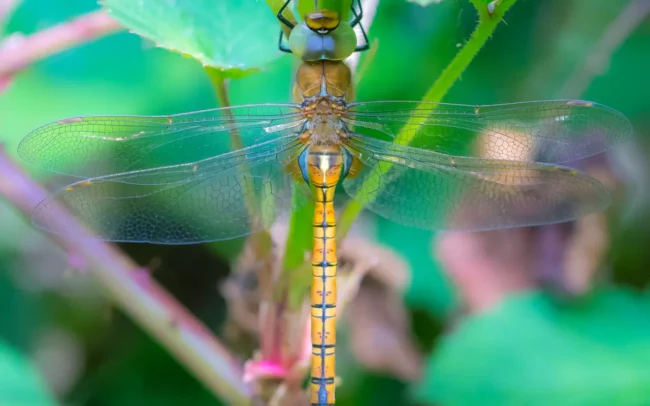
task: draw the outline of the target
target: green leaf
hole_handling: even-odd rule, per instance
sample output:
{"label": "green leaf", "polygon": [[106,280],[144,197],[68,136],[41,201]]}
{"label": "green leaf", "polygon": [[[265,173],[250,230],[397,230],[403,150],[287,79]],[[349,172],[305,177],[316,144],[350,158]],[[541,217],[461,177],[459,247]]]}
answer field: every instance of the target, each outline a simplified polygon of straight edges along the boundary
{"label": "green leaf", "polygon": [[256,71],[280,55],[277,48],[278,26],[275,16],[265,3],[255,0],[175,0],[171,1],[149,0],[103,0],[102,4],[115,19],[135,33],[151,40],[161,47],[184,54],[196,59],[204,65],[224,72],[224,78],[240,78]]}
{"label": "green leaf", "polygon": [[0,405],[25,406],[52,406],[56,404],[47,391],[37,370],[19,353],[0,341]]}
{"label": "green leaf", "polygon": [[391,247],[393,251],[408,262],[411,273],[411,282],[408,289],[405,293],[405,299],[409,305],[429,310],[433,314],[443,317],[451,311],[455,305],[454,291],[452,285],[441,266],[431,254],[434,232],[430,230],[416,229],[399,224],[380,217],[377,220],[377,240],[381,243]]}
{"label": "green leaf", "polygon": [[500,306],[485,314],[469,317],[448,336],[430,361],[427,375],[419,390],[419,398],[441,405],[581,405],[646,405],[650,396],[650,302],[644,297],[620,290],[601,291],[580,304],[559,304],[541,293],[528,294],[508,299]]}

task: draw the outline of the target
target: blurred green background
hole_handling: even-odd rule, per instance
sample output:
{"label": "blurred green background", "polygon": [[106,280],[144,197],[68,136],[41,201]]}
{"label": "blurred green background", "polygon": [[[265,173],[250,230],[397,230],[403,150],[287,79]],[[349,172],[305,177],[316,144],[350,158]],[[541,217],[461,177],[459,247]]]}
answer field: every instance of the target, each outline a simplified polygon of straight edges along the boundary
{"label": "blurred green background", "polygon": [[[540,99],[578,97],[608,105],[630,117],[640,141],[612,155],[613,172],[628,183],[629,193],[618,194],[609,230],[610,245],[590,293],[562,300],[545,288],[511,297],[484,313],[463,316],[464,299],[433,252],[433,232],[409,229],[368,214],[370,238],[389,247],[406,259],[413,275],[404,297],[427,372],[419,382],[405,382],[386,373],[372,372],[352,360],[336,399],[339,405],[406,405],[418,402],[446,405],[650,405],[650,301],[645,289],[650,277],[650,203],[647,194],[650,116],[650,20],[614,22],[629,5],[642,2],[599,0],[520,0],[444,101],[471,104],[488,104]],[[66,269],[66,256],[7,204],[0,200],[0,405],[139,405],[218,404],[216,400],[168,354],[106,300],[90,278]],[[104,114],[167,114],[215,107],[217,103],[210,83],[198,62],[159,48],[133,34],[119,33],[50,57],[21,72],[6,92],[0,95],[0,140],[13,155],[21,138],[35,127],[63,117]],[[358,100],[419,100],[474,29],[477,14],[467,0],[446,0],[424,7],[401,0],[381,0],[369,35],[378,41],[378,50],[358,88]],[[227,277],[235,243],[190,247],[164,247],[122,244],[123,248],[144,266],[159,259],[156,278],[219,335],[228,312],[217,286]],[[289,101],[293,58],[284,54],[259,72],[230,84],[231,104]],[[15,32],[32,33],[99,7],[93,0],[23,0],[3,34]],[[582,92],[579,80],[586,78],[582,68],[604,35],[622,36],[609,59]],[[46,174],[33,170],[34,176],[48,181]]]}

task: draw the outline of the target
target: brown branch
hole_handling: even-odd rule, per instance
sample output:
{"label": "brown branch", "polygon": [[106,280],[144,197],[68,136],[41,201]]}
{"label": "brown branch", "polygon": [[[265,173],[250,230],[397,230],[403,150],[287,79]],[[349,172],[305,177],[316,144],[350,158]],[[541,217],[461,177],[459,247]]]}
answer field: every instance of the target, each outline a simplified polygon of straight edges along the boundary
{"label": "brown branch", "polygon": [[36,61],[71,47],[93,40],[121,29],[120,25],[103,11],[96,11],[77,18],[71,21],[59,24],[28,36],[17,34],[10,36],[0,44],[0,82],[4,81],[22,69]]}
{"label": "brown branch", "polygon": [[19,4],[20,0],[0,0],[0,31]]}
{"label": "brown branch", "polygon": [[[244,384],[242,367],[225,347],[217,341],[210,331],[134,263],[114,246],[93,238],[92,234],[60,206],[52,219],[52,228],[57,235],[49,234],[65,251],[74,253],[82,258],[91,273],[99,280],[116,304],[159,341],[208,388],[221,399],[232,405],[250,405],[250,389]],[[27,176],[0,147],[0,196],[3,196],[28,218],[33,207],[47,197],[47,191]]]}
{"label": "brown branch", "polygon": [[629,36],[646,18],[650,13],[650,1],[646,0],[632,0],[614,20],[609,25],[598,42],[591,51],[583,64],[578,66],[566,81],[560,92],[562,97],[579,98],[587,89],[595,77],[603,72],[608,66],[611,56]]}

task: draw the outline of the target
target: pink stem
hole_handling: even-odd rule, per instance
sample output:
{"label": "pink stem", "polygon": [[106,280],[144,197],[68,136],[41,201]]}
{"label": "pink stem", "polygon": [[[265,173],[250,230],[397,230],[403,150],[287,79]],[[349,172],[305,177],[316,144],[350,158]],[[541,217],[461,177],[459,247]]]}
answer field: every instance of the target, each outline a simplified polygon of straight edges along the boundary
{"label": "pink stem", "polygon": [[34,62],[60,51],[120,30],[121,26],[103,11],[96,11],[77,18],[71,21],[59,24],[28,36],[24,36],[20,34],[15,34],[7,38],[0,46],[0,81],[9,77]]}
{"label": "pink stem", "polygon": [[13,11],[19,4],[19,0],[0,0],[0,29],[4,25],[6,21]]}
{"label": "pink stem", "polygon": [[[237,405],[250,405],[251,390],[243,381],[243,368],[230,352],[212,335],[210,331],[152,279],[142,275],[140,268],[114,246],[97,239],[60,206],[52,220],[52,230],[58,235],[49,235],[67,252],[74,252],[81,257],[91,273],[100,281],[116,304],[155,337],[207,387],[228,404]],[[0,144],[0,193],[28,218],[34,206],[47,197],[47,191],[27,176],[3,150]]]}

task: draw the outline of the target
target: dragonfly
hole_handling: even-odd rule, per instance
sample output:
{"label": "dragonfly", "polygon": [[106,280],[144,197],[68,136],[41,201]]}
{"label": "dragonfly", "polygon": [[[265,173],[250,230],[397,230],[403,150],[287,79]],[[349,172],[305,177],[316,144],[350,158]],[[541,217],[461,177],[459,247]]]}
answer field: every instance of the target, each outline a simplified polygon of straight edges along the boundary
{"label": "dragonfly", "polygon": [[33,224],[52,233],[62,220],[54,218],[60,205],[66,206],[102,240],[163,244],[195,244],[241,237],[266,229],[279,217],[311,198],[314,203],[311,304],[312,367],[311,372],[311,405],[335,405],[336,277],[337,273],[335,191],[341,187],[351,199],[374,213],[401,224],[424,229],[476,231],[566,222],[606,208],[612,199],[607,189],[597,180],[564,164],[603,152],[634,135],[628,118],[610,107],[584,100],[552,100],[481,106],[410,101],[353,101],[352,73],[343,59],[367,48],[367,43],[358,47],[353,27],[361,22],[360,3],[348,22],[335,10],[315,8],[307,11],[300,22],[288,21],[281,13],[291,0],[286,1],[277,18],[291,29],[288,47],[281,36],[279,47],[302,60],[295,77],[294,102],[242,105],[164,116],[92,116],[68,118],[47,124],[29,133],[18,146],[20,157],[50,171],[75,177],[75,182],[53,193],[33,210]]}

